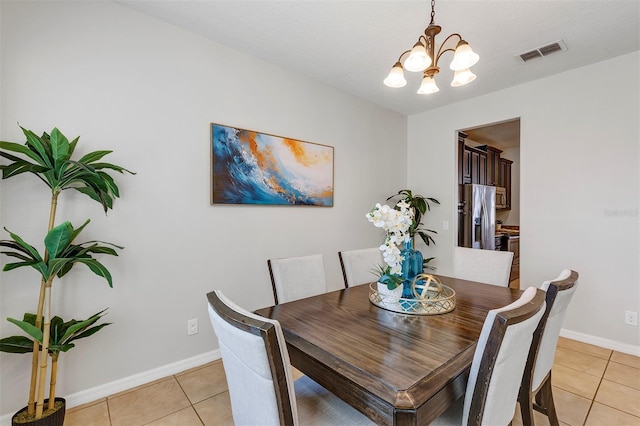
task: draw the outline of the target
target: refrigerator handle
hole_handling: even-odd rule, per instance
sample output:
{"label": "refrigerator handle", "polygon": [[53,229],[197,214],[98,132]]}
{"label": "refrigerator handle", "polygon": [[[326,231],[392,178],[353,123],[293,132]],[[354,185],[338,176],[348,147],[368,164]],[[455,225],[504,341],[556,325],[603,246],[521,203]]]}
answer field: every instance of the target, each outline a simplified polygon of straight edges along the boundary
{"label": "refrigerator handle", "polygon": [[487,210],[486,199],[483,195],[481,205],[481,221],[480,244],[480,248],[484,250],[487,246],[486,241],[487,236],[486,235],[489,224],[489,220]]}

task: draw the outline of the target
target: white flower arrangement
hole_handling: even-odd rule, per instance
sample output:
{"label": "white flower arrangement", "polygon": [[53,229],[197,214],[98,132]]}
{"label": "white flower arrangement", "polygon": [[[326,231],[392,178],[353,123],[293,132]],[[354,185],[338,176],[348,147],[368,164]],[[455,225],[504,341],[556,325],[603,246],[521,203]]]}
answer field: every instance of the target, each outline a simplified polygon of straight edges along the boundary
{"label": "white flower arrangement", "polygon": [[[389,268],[381,268],[381,278],[385,275],[394,275],[398,277],[402,275],[402,261],[404,260],[400,253],[399,244],[410,241],[411,237],[409,231],[414,219],[414,211],[407,202],[401,200],[393,208],[387,205],[376,204],[375,208],[366,214],[367,219],[377,227],[386,231],[386,237],[384,242],[380,247],[384,260]],[[388,277],[388,279],[394,280],[395,277]]]}

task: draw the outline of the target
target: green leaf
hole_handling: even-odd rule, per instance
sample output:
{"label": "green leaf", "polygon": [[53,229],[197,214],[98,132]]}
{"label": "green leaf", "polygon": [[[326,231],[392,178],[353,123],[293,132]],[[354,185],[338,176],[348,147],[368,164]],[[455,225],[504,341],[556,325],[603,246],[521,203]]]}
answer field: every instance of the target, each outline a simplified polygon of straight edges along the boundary
{"label": "green leaf", "polygon": [[16,325],[40,343],[42,343],[43,331],[31,324],[27,322],[18,320],[11,318],[7,318],[8,321]]}
{"label": "green leaf", "polygon": [[100,330],[104,327],[113,324],[111,323],[104,323],[97,326],[88,329],[81,333],[80,333],[69,340],[70,341],[88,337],[94,334]]}
{"label": "green leaf", "polygon": [[62,345],[54,344],[49,346],[48,351],[49,349],[49,353],[53,353],[66,352],[76,346],[73,344],[64,344]]}
{"label": "green leaf", "polygon": [[122,173],[126,172],[133,175],[136,175],[136,173],[122,167],[109,163],[94,163],[93,162],[92,167],[97,170],[108,169],[116,171],[120,173]]}
{"label": "green leaf", "polygon": [[33,351],[33,341],[25,336],[14,336],[0,339],[0,351],[2,352],[23,354],[25,353],[29,353]]}
{"label": "green leaf", "polygon": [[92,163],[102,158],[106,155],[113,152],[114,151],[108,150],[102,150],[98,151],[95,151],[87,154],[82,157],[79,161],[81,163]]}
{"label": "green leaf", "polygon": [[[8,271],[16,269],[22,267],[33,267],[42,273],[43,269],[40,267],[44,266],[46,269],[46,267],[43,262],[31,261],[28,261],[24,262],[8,263],[3,267],[3,271]],[[45,269],[45,274],[41,274],[46,277],[46,271]]]}
{"label": "green leaf", "polygon": [[2,251],[0,253],[5,255],[9,257],[12,257],[20,259],[27,262],[32,262],[33,260],[31,257],[23,255],[23,254],[16,252],[8,252]]}
{"label": "green leaf", "polygon": [[31,150],[28,146],[11,142],[0,141],[0,149],[3,149],[23,154],[27,156],[33,160],[40,165],[49,168],[48,166],[37,153]]}
{"label": "green leaf", "polygon": [[20,237],[18,235],[11,232],[6,228],[4,228],[10,235],[13,240],[21,247],[22,251],[29,254],[33,259],[38,260],[43,260],[39,253],[34,247],[27,243]]}
{"label": "green leaf", "polygon": [[51,276],[56,275],[60,276],[60,271],[68,265],[69,267],[66,269],[71,269],[76,260],[67,258],[54,258],[49,261],[48,275]]}
{"label": "green leaf", "polygon": [[40,159],[39,163],[44,166],[50,169],[53,169],[54,165],[47,151],[47,145],[51,143],[45,139],[49,135],[43,134],[45,137],[41,138],[31,131],[23,128],[22,129],[27,139],[27,145],[32,151],[37,153]]}
{"label": "green leaf", "polygon": [[56,168],[60,168],[61,164],[68,160],[69,150],[69,142],[67,138],[56,128],[54,128],[51,133],[50,137],[51,145],[51,149],[52,155]]}
{"label": "green leaf", "polygon": [[73,227],[69,221],[66,221],[50,230],[44,239],[45,246],[51,257],[57,257],[72,241],[72,236],[74,231]]}
{"label": "green leaf", "polygon": [[117,185],[111,176],[104,172],[100,171],[99,170],[98,174],[103,180],[106,184],[110,193],[113,194],[113,198],[118,198],[119,196],[119,189]]}
{"label": "green leaf", "polygon": [[422,215],[425,213],[427,209],[427,204],[424,198],[414,198],[413,201],[414,205]]}
{"label": "green leaf", "polygon": [[94,259],[78,259],[77,262],[79,263],[83,263],[93,272],[97,275],[103,277],[108,281],[109,287],[113,287],[111,274],[101,263]]}
{"label": "green leaf", "polygon": [[90,222],[90,219],[87,219],[80,227],[74,230],[73,231],[70,238],[73,242],[82,231]]}

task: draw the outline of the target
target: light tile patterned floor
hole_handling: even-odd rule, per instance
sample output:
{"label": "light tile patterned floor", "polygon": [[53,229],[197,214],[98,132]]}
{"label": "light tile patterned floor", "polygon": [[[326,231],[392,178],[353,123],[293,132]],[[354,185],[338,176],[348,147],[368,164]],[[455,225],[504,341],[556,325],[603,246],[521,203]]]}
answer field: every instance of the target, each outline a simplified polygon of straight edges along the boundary
{"label": "light tile patterned floor", "polygon": [[[144,425],[161,426],[198,426],[233,425],[226,380],[221,362],[217,361],[207,365],[123,392],[95,402],[71,409],[66,413],[65,426],[140,426]],[[563,425],[612,426],[640,426],[640,358],[567,339],[561,338],[557,349],[552,378],[554,398],[560,420]],[[546,417],[536,412],[536,425],[549,425]],[[512,425],[521,425],[521,418],[517,412]]]}

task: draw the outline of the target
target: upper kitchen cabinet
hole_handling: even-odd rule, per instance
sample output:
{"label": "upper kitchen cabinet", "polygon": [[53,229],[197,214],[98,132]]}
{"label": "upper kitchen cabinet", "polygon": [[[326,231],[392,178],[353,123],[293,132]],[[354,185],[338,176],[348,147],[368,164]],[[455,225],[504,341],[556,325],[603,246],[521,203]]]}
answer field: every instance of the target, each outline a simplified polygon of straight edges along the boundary
{"label": "upper kitchen cabinet", "polygon": [[501,158],[499,162],[499,173],[498,186],[506,188],[506,209],[511,209],[511,195],[512,191],[511,176],[511,170],[513,161],[503,158]]}
{"label": "upper kitchen cabinet", "polygon": [[487,158],[486,179],[486,184],[492,186],[503,186],[499,184],[500,167],[500,163],[502,150],[488,145],[485,145],[477,148],[486,151]]}
{"label": "upper kitchen cabinet", "polygon": [[458,180],[459,184],[477,184],[504,187],[506,190],[506,205],[505,209],[511,209],[511,167],[512,161],[502,158],[501,157],[502,150],[489,145],[471,146],[466,143],[467,134],[463,132],[458,132]]}
{"label": "upper kitchen cabinet", "polygon": [[459,184],[465,184],[470,183],[486,185],[487,183],[487,161],[488,157],[486,151],[468,146],[465,143],[466,134],[459,132],[458,135],[458,180]]}

